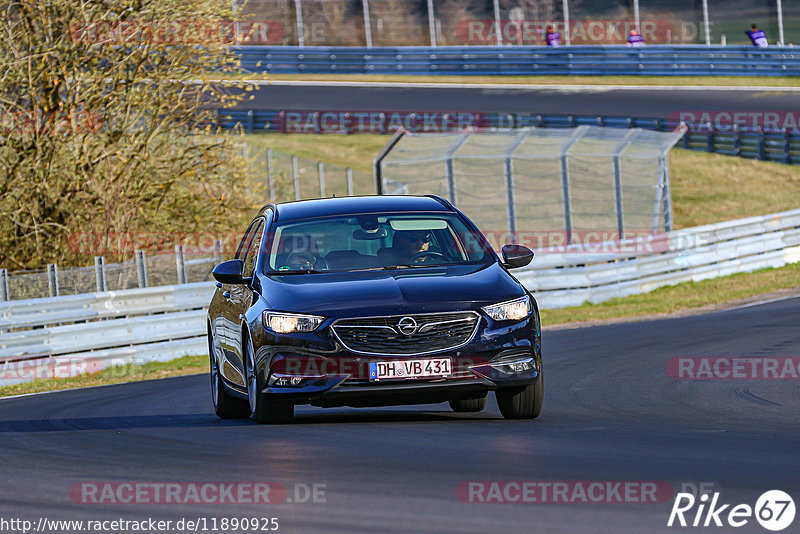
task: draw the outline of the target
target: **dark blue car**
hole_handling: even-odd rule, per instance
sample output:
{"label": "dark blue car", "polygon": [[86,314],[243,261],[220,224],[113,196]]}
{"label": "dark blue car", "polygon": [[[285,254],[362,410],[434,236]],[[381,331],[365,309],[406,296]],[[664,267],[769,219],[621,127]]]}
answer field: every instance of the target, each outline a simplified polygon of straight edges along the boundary
{"label": "dark blue car", "polygon": [[234,259],[217,265],[213,273],[217,287],[208,312],[208,334],[213,402],[219,418],[253,418],[260,423],[290,421],[295,405],[336,406],[378,406],[448,402],[456,412],[475,412],[484,409],[489,391],[495,391],[499,407],[505,418],[536,418],[544,402],[539,313],[535,299],[507,270],[528,265],[534,254],[525,247],[506,244],[499,259],[475,225],[448,201],[436,196],[370,196],[322,199],[267,205],[258,213],[242,239]]}

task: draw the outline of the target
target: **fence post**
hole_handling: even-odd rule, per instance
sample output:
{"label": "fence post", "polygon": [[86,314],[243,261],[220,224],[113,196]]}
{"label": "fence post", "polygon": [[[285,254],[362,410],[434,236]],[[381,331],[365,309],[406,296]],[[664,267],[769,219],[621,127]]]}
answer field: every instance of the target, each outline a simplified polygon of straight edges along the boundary
{"label": "fence post", "polygon": [[255,123],[254,118],[254,111],[252,110],[248,110],[247,115],[247,132],[251,135],[254,131],[254,127]]}
{"label": "fence post", "polygon": [[144,288],[148,287],[148,281],[146,259],[146,255],[144,250],[139,250],[135,252],[135,261],[136,265],[137,273],[138,284],[139,288]]}
{"label": "fence post", "polygon": [[185,284],[187,279],[186,272],[185,258],[184,251],[184,245],[175,245],[176,264],[177,270],[178,284]]}
{"label": "fence post", "polygon": [[273,201],[275,200],[275,193],[273,172],[273,168],[272,149],[268,147],[267,152],[267,169],[268,181],[270,200]]}
{"label": "fence post", "polygon": [[50,297],[58,297],[60,293],[59,289],[58,274],[57,264],[48,264],[47,267],[48,284]]}
{"label": "fence post", "polygon": [[448,201],[454,205],[457,205],[456,184],[454,172],[454,155],[458,150],[467,140],[470,134],[468,133],[463,133],[457,137],[455,141],[449,146],[446,152],[446,180]]}
{"label": "fence post", "polygon": [[354,194],[352,169],[348,167],[346,168],[347,188],[347,192],[348,196],[353,196]]}
{"label": "fence post", "polygon": [[223,243],[221,239],[214,240],[214,260],[217,264],[223,262]]}
{"label": "fence post", "polygon": [[104,257],[102,256],[95,256],[95,264],[96,286],[97,292],[102,292],[106,291],[106,277]]}
{"label": "fence post", "polygon": [[292,168],[293,180],[295,196],[295,200],[301,200],[299,184],[299,179],[298,160],[296,155],[292,155]]}
{"label": "fence post", "polygon": [[303,20],[302,19],[302,9],[301,0],[295,0],[296,16],[296,20],[298,35],[298,46],[304,46]]}
{"label": "fence post", "polygon": [[3,268],[4,269],[0,269],[0,301],[10,301],[10,294],[8,282],[8,274],[7,269]]}
{"label": "fence post", "polygon": [[570,186],[569,173],[568,157],[571,147],[581,139],[585,134],[589,127],[587,126],[581,126],[576,129],[571,138],[562,146],[560,151],[562,196],[564,217],[564,222],[566,237],[566,244],[571,244],[572,240],[572,216]]}
{"label": "fence post", "polygon": [[372,43],[371,26],[369,8],[369,0],[362,0],[363,14],[365,28],[365,32],[366,44],[367,48],[372,48],[373,44]]}
{"label": "fence post", "polygon": [[320,198],[325,198],[326,194],[325,180],[324,171],[324,166],[323,162],[319,161],[317,165],[319,182]]}

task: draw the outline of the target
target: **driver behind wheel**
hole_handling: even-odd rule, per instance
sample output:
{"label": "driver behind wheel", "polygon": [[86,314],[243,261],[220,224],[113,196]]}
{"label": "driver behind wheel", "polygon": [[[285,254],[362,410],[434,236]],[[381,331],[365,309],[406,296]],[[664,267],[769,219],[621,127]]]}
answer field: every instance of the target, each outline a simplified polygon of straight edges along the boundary
{"label": "driver behind wheel", "polygon": [[426,263],[433,256],[422,254],[429,251],[430,241],[430,232],[422,230],[420,231],[415,230],[413,231],[396,231],[393,237],[392,253],[394,262],[399,265],[408,264],[415,264]]}

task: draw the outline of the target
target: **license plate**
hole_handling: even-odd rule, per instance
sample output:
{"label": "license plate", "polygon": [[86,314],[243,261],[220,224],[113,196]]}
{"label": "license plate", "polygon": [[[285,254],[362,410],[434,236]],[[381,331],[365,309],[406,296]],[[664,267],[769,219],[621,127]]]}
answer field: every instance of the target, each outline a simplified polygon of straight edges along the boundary
{"label": "license plate", "polygon": [[446,377],[452,374],[451,358],[431,358],[429,359],[420,359],[372,362],[369,363],[369,374],[370,380],[395,379],[408,379],[438,377]]}

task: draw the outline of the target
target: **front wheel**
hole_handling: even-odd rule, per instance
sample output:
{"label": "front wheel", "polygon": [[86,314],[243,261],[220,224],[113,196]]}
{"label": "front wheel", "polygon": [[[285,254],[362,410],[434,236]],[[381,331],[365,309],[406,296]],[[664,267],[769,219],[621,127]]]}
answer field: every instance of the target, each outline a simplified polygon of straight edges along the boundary
{"label": "front wheel", "polygon": [[453,411],[458,412],[480,412],[485,408],[487,401],[487,397],[485,394],[484,396],[477,398],[450,400],[449,403]]}
{"label": "front wheel", "polygon": [[541,412],[543,401],[543,379],[541,373],[535,383],[522,388],[517,388],[501,389],[496,392],[497,403],[501,413],[506,419],[533,419],[539,416]]}
{"label": "front wheel", "polygon": [[241,399],[229,395],[224,385],[212,341],[209,335],[210,376],[212,400],[216,415],[222,419],[240,419],[249,417],[250,413],[249,407],[247,402]]}
{"label": "front wheel", "polygon": [[246,378],[250,415],[256,422],[261,424],[276,423],[284,423],[292,420],[294,412],[294,404],[285,402],[271,400],[267,400],[261,392],[264,388],[263,383],[255,369],[254,354],[252,343],[248,337],[245,341]]}

